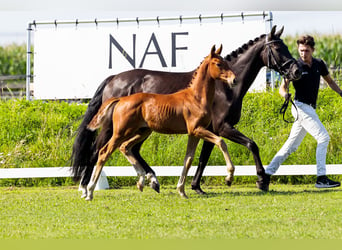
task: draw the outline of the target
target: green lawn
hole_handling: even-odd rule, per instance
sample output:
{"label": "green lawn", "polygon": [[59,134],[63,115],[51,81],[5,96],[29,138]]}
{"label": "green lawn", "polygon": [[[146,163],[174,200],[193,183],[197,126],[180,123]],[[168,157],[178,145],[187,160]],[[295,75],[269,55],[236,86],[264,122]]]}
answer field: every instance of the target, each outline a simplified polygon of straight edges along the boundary
{"label": "green lawn", "polygon": [[77,187],[69,187],[0,188],[0,239],[342,239],[342,188],[326,190],[318,190],[313,185],[271,185],[269,194],[258,191],[253,185],[236,185],[229,188],[224,186],[203,186],[209,194],[204,196],[197,195],[186,186],[189,199],[180,198],[176,191],[174,186],[162,186],[160,195],[148,187],[141,193],[134,187],[96,191],[93,202],[87,202],[81,199]]}

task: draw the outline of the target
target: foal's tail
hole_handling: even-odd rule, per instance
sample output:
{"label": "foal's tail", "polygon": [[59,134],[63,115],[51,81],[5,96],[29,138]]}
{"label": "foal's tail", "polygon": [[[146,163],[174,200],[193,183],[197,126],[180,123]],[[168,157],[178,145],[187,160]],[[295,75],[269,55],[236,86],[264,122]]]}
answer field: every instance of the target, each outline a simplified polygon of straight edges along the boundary
{"label": "foal's tail", "polygon": [[96,158],[96,147],[95,143],[96,137],[96,132],[88,130],[87,126],[94,116],[95,116],[102,104],[102,97],[104,89],[108,83],[112,80],[115,75],[112,75],[104,80],[100,85],[96,91],[93,97],[90,101],[84,116],[83,120],[78,128],[73,147],[71,158],[72,172],[74,181],[77,181],[84,177],[85,175],[90,176],[92,172],[97,159]]}
{"label": "foal's tail", "polygon": [[93,131],[101,127],[105,118],[108,114],[109,111],[110,113],[112,109],[111,109],[113,105],[117,103],[120,99],[121,98],[116,98],[114,97],[109,99],[104,103],[103,103],[100,109],[97,114],[96,114],[88,125],[87,128],[88,129],[92,131]]}

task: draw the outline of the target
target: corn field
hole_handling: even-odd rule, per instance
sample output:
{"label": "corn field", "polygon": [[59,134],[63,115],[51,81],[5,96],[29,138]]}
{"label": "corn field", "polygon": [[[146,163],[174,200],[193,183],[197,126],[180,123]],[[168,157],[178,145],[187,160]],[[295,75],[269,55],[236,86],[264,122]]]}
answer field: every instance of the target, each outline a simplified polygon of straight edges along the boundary
{"label": "corn field", "polygon": [[[329,68],[333,68],[337,69],[341,68],[342,64],[342,34],[330,35],[313,35],[316,44],[315,47],[314,57],[323,59],[327,64]],[[298,58],[299,56],[297,48],[296,40],[297,42],[298,37],[288,36],[283,39],[293,57]]]}
{"label": "corn field", "polygon": [[[329,68],[336,69],[340,69],[342,66],[342,34],[326,35],[317,35],[313,34],[316,42],[314,57],[321,58],[326,62]],[[26,74],[26,45],[24,44],[21,45],[14,44],[3,47],[0,46],[0,75],[21,75]],[[289,50],[294,57],[297,58],[299,57],[297,50],[297,46],[296,41],[298,38],[298,36],[287,36],[283,38],[284,42],[288,45]],[[33,66],[33,59],[31,63],[31,68],[35,67]],[[32,46],[32,52],[34,49]]]}
{"label": "corn field", "polygon": [[13,44],[3,47],[0,46],[0,75],[25,75],[26,73],[26,44],[20,45]]}

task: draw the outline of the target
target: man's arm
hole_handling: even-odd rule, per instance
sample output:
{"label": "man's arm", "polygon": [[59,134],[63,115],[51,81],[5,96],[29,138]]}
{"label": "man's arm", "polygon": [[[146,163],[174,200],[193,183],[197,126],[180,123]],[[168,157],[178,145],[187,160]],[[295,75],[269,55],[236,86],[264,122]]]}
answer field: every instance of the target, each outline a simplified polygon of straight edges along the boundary
{"label": "man's arm", "polygon": [[289,96],[288,89],[290,81],[288,79],[284,78],[279,88],[279,94],[283,97],[287,99]]}
{"label": "man's arm", "polygon": [[323,79],[327,82],[328,86],[336,92],[342,97],[342,91],[341,89],[335,81],[331,78],[330,74],[329,74],[325,76],[323,76]]}

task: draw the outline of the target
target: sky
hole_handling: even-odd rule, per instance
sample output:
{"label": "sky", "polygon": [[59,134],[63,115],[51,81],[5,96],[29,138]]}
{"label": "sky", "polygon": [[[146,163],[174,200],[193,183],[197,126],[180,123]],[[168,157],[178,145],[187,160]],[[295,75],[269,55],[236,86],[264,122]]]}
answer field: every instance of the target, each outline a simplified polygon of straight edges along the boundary
{"label": "sky", "polygon": [[13,43],[25,43],[27,38],[27,31],[28,23],[34,20],[40,21],[45,20],[51,21],[56,20],[82,20],[128,18],[145,17],[196,16],[200,14],[205,15],[215,15],[246,12],[265,11],[272,11],[273,17],[273,24],[285,27],[284,35],[296,35],[304,33],[321,34],[342,34],[342,1],[332,0],[326,0],[322,1],[314,0],[257,0],[174,0],[170,1],[144,0],[126,0],[122,1],[112,0],[60,0],[56,1],[44,0],[0,0],[0,46]]}

